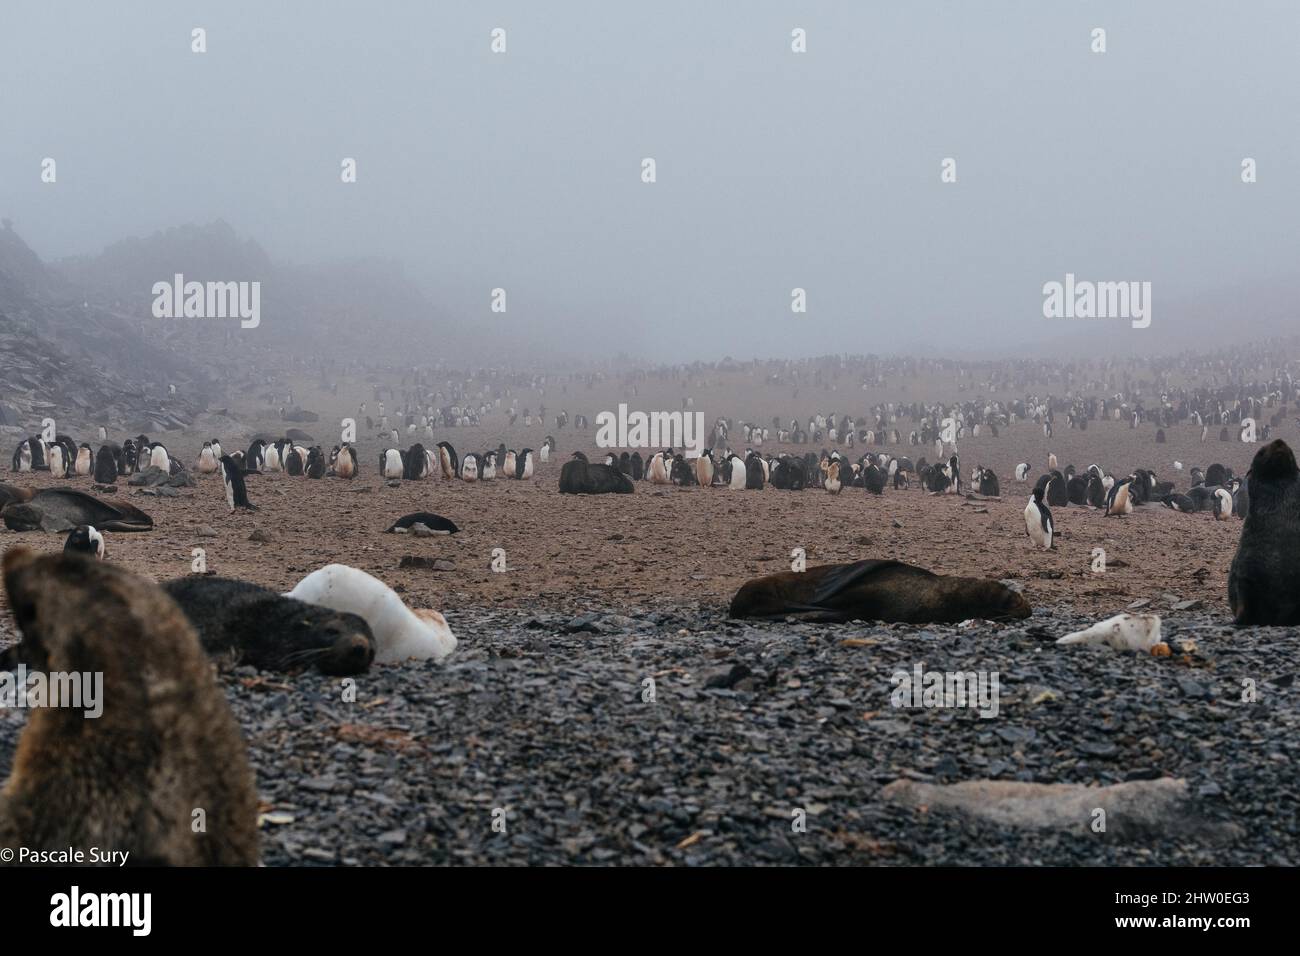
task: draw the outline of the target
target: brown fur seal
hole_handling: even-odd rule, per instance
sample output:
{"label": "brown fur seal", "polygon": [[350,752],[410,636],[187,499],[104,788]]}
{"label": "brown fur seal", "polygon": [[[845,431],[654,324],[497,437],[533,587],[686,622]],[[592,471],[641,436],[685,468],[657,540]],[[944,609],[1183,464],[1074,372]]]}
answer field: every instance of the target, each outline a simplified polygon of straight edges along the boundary
{"label": "brown fur seal", "polygon": [[268,670],[296,670],[313,665],[324,674],[342,676],[366,671],[375,657],[375,639],[368,624],[361,617],[289,598],[253,583],[217,577],[190,576],[165,582],[161,587],[180,607],[198,633],[202,646],[212,656],[233,656],[240,663]]}
{"label": "brown fur seal", "polygon": [[100,499],[81,491],[59,488],[39,490],[25,501],[16,501],[5,505],[0,515],[6,527],[14,531],[67,531],[80,525],[92,525],[102,531],[129,532],[150,531],[153,527],[152,517],[124,501],[113,499]]}
{"label": "brown fur seal", "polygon": [[793,616],[820,621],[876,620],[901,623],[953,623],[973,618],[991,619],[1022,618],[1030,616],[1031,608],[1020,594],[993,580],[938,575],[924,569],[891,560],[864,560],[859,562],[811,567],[803,572],[784,572],[752,580],[741,587],[731,602],[730,617],[776,617]]}
{"label": "brown fur seal", "polygon": [[[35,672],[102,672],[102,715],[89,719],[80,708],[34,707],[15,753],[11,775],[0,794],[0,846],[40,849],[97,848],[130,852],[129,862],[162,865],[256,865],[259,858],[256,790],[239,729],[195,634],[178,607],[155,584],[115,566],[71,553],[39,556],[25,547],[11,547],[2,557],[9,605],[22,635],[20,660]],[[195,833],[196,810],[202,810],[203,826]]]}
{"label": "brown fur seal", "polygon": [[1300,471],[1293,453],[1283,440],[1275,440],[1256,453],[1247,477],[1249,510],[1243,522],[1238,548],[1231,565],[1228,583],[1229,602],[1237,625],[1300,625]]}

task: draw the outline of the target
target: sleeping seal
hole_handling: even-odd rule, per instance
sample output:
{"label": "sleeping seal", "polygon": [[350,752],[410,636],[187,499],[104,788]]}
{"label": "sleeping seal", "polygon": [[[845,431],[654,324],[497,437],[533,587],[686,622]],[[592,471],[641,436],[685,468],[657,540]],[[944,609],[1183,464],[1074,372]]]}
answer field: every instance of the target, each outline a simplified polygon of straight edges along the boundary
{"label": "sleeping seal", "polygon": [[374,658],[373,634],[364,620],[353,614],[341,613],[281,596],[273,590],[252,583],[219,577],[189,576],[165,582],[162,588],[176,601],[197,632],[204,650],[211,656],[231,655],[240,663],[266,670],[294,670],[313,665],[323,674],[340,676],[365,672]]}
{"label": "sleeping seal", "polygon": [[24,502],[14,502],[5,506],[0,514],[6,527],[14,531],[66,531],[81,525],[92,525],[102,531],[139,532],[152,530],[153,522],[151,517],[124,501],[113,499],[99,499],[84,492],[68,489],[45,489],[37,492]]}
{"label": "sleeping seal", "polygon": [[1259,450],[1254,457],[1246,482],[1250,504],[1249,511],[1244,520],[1237,551],[1231,565],[1228,583],[1229,602],[1237,625],[1300,625],[1300,473],[1292,450],[1280,438]]}
{"label": "sleeping seal", "polygon": [[1032,609],[1022,596],[997,581],[941,575],[894,560],[864,560],[858,562],[811,567],[803,572],[784,572],[755,579],[743,585],[732,600],[729,613],[732,618],[792,616],[819,621],[877,620],[902,623],[954,623],[973,618],[996,619],[1029,617]]}
{"label": "sleeping seal", "polygon": [[[257,865],[259,857],[256,789],[238,725],[185,616],[156,584],[108,563],[65,552],[38,557],[25,547],[11,547],[3,557],[4,584],[22,640],[9,655],[35,672],[94,675],[99,714],[76,707],[33,707],[14,754],[11,774],[0,795],[0,846],[48,850],[79,846],[128,849],[131,863],[150,865]],[[206,826],[196,833],[194,808],[203,808]]]}

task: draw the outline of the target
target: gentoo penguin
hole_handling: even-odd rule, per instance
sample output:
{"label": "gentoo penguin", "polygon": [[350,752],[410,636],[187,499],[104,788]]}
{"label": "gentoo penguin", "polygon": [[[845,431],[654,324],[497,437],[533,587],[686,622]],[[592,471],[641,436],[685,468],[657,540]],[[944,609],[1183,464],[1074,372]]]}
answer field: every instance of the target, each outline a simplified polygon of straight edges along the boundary
{"label": "gentoo penguin", "polygon": [[1043,488],[1036,487],[1024,511],[1024,515],[1027,534],[1035,546],[1048,550],[1053,546],[1054,526],[1050,509],[1043,499]]}
{"label": "gentoo penguin", "polygon": [[1015,481],[1022,483],[1026,482],[1031,466],[1027,463],[1022,462],[1015,467]]}
{"label": "gentoo penguin", "polygon": [[822,461],[823,486],[829,494],[837,494],[841,491],[842,485],[840,478],[840,462],[836,460]]}
{"label": "gentoo penguin", "polygon": [[1130,476],[1116,481],[1112,486],[1108,494],[1105,516],[1113,515],[1122,516],[1131,513],[1134,508],[1130,494],[1130,485],[1134,477]]}
{"label": "gentoo penguin", "polygon": [[219,458],[216,454],[211,442],[205,442],[198,459],[196,469],[199,473],[206,474],[214,473],[218,467]]}
{"label": "gentoo penguin", "polygon": [[461,469],[460,476],[463,481],[468,482],[474,482],[478,480],[479,476],[479,466],[478,455],[470,453],[465,455],[461,463]]}
{"label": "gentoo penguin", "polygon": [[72,530],[65,541],[64,550],[86,554],[101,560],[105,558],[105,548],[103,536],[93,525],[80,525]]}
{"label": "gentoo penguin", "polygon": [[82,443],[78,449],[73,470],[78,476],[87,477],[93,473],[94,469],[94,454],[90,445],[86,443]]}
{"label": "gentoo penguin", "polygon": [[405,469],[405,464],[402,451],[395,448],[388,448],[381,453],[380,466],[380,475],[386,479],[402,479]]}
{"label": "gentoo penguin", "polygon": [[249,510],[258,510],[249,501],[245,487],[243,470],[237,462],[229,456],[224,456],[220,460],[227,501],[231,513],[237,508],[243,508]]}
{"label": "gentoo penguin", "polygon": [[1214,492],[1214,516],[1216,520],[1225,521],[1231,517],[1233,512],[1233,501],[1231,493],[1225,488],[1219,487]]}

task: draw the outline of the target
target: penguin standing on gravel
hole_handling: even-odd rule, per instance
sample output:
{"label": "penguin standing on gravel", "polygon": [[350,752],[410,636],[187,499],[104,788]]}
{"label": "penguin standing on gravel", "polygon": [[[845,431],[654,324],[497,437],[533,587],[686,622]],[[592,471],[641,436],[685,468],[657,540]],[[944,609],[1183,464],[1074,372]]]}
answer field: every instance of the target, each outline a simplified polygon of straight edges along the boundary
{"label": "penguin standing on gravel", "polygon": [[1035,488],[1024,511],[1024,515],[1027,533],[1034,545],[1048,551],[1053,547],[1054,525],[1050,509],[1043,498],[1044,490],[1041,486]]}
{"label": "penguin standing on gravel", "polygon": [[221,457],[220,461],[227,502],[231,513],[237,508],[243,508],[249,510],[258,510],[249,501],[246,490],[243,471],[239,464],[229,455]]}
{"label": "penguin standing on gravel", "polygon": [[1123,479],[1117,480],[1110,489],[1108,494],[1105,515],[1109,516],[1113,514],[1119,517],[1133,512],[1133,504],[1130,492],[1130,485],[1135,477],[1131,475]]}

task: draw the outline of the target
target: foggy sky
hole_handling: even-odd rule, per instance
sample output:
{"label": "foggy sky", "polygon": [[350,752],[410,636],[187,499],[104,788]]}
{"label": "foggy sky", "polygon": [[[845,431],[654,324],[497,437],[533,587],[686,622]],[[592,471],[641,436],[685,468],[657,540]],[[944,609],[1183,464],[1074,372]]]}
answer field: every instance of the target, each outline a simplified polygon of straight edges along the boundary
{"label": "foggy sky", "polygon": [[[1071,321],[1042,319],[1042,283],[1065,277],[1153,282],[1153,327],[1174,328],[1182,305],[1223,289],[1295,280],[1300,178],[1300,5],[1288,0],[1238,3],[1070,0],[1006,2],[621,2],[234,2],[5,0],[0,11],[0,211],[43,258],[96,253],[109,241],[222,217],[279,261],[304,263],[374,256],[400,259],[432,300],[431,321],[481,325],[486,336],[541,337],[596,356],[620,350],[671,360],[901,350],[1010,349],[1079,332]],[[488,312],[491,288],[507,289],[508,315]],[[359,183],[339,183],[341,158],[357,158]],[[790,314],[790,289],[807,289],[809,314]],[[58,160],[58,184],[39,182],[42,157]],[[207,28],[208,53],[190,53],[192,27]],[[1260,182],[1241,184],[1240,161],[1256,158]],[[956,158],[958,183],[939,183],[942,158]],[[1090,52],[1090,30],[1106,28],[1108,53]],[[492,28],[507,30],[507,54],[489,52]],[[641,158],[656,159],[658,183],[640,182]],[[808,53],[790,52],[792,28],[807,30]],[[1142,335],[1116,321],[1115,336]]]}

